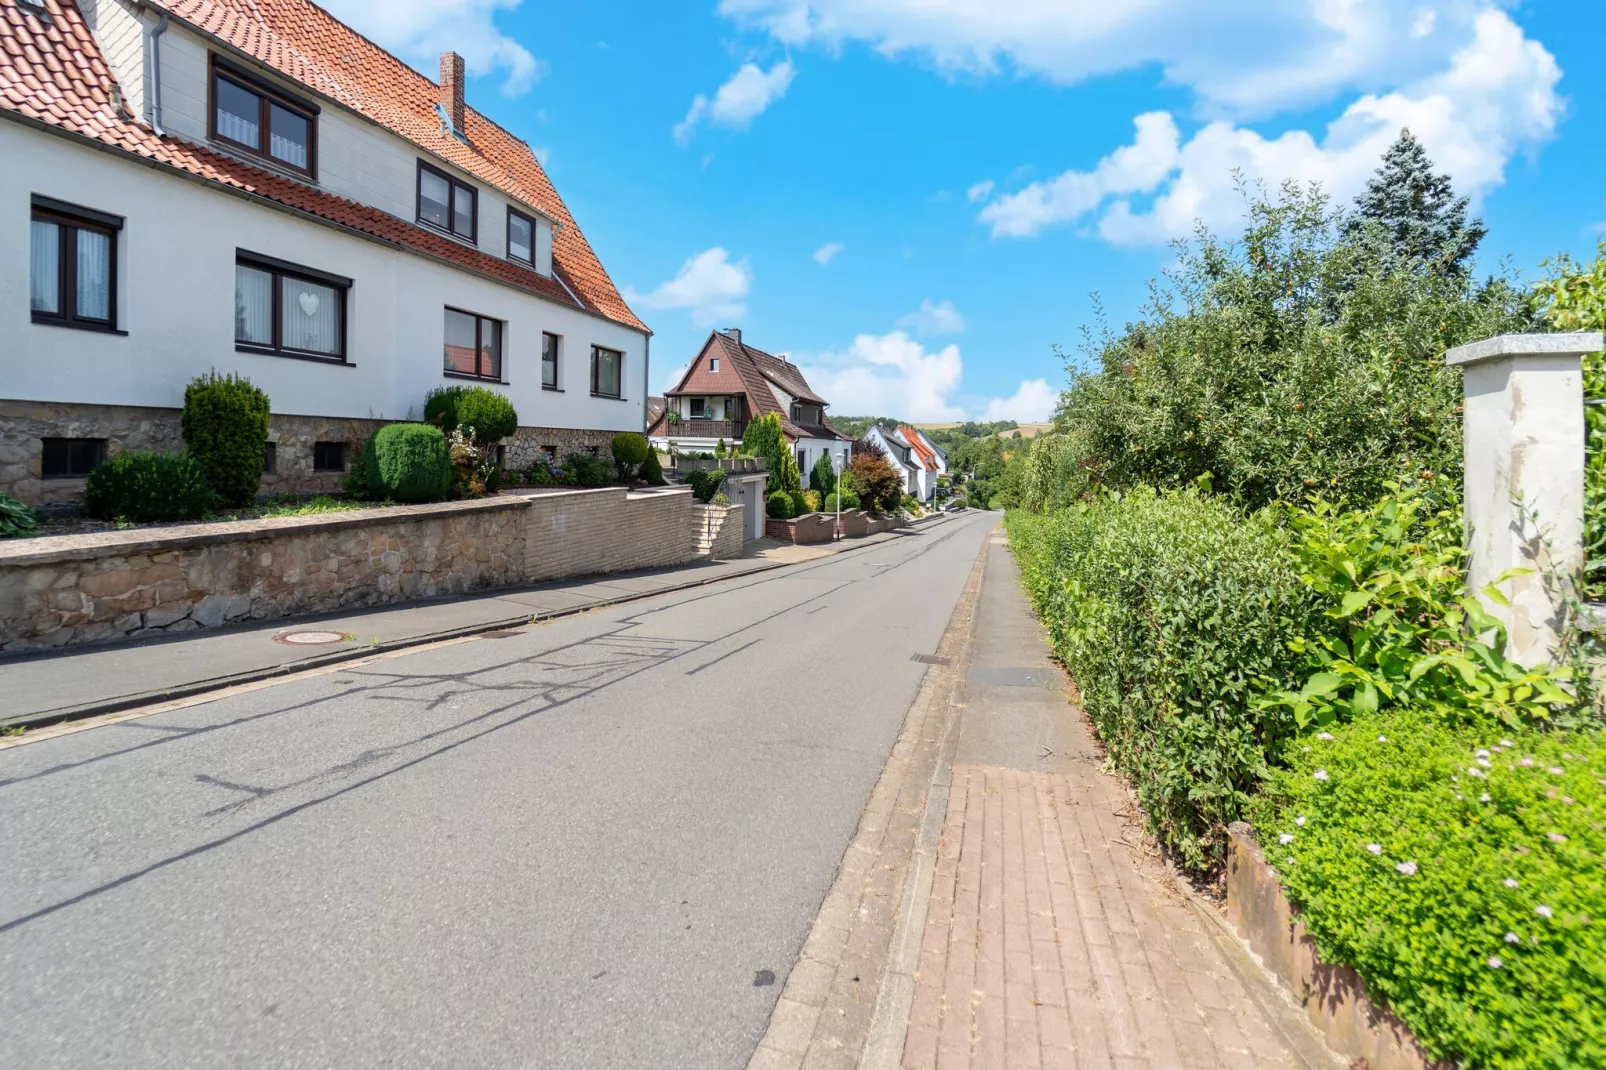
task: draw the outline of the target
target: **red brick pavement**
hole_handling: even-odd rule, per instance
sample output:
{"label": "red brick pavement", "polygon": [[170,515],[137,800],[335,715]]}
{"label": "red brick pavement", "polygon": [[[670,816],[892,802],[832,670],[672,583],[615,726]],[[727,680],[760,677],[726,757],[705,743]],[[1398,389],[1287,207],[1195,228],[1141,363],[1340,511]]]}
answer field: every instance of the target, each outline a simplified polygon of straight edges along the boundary
{"label": "red brick pavement", "polygon": [[1120,783],[1084,758],[1063,773],[956,764],[932,891],[902,1064],[922,1070],[976,1067],[1075,1068],[1298,1067],[1216,947],[1196,912],[1177,893],[1159,862],[1143,851],[1139,828],[1126,816],[1134,805]]}

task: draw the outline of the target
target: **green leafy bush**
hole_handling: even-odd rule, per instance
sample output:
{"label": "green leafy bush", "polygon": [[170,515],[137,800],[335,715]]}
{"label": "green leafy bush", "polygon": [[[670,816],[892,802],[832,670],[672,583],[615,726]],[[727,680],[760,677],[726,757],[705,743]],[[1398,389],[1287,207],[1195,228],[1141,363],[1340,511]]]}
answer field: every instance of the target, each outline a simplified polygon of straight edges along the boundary
{"label": "green leafy bush", "polygon": [[156,523],[198,519],[208,512],[215,499],[202,466],[196,458],[182,453],[159,454],[146,452],[125,452],[110,458],[95,468],[85,482],[85,507],[91,516],[108,520],[120,519],[135,523]]}
{"label": "green leafy bush", "polygon": [[1606,1067],[1606,832],[1606,739],[1602,735],[1448,725],[1432,711],[1401,710],[1390,716],[1368,717],[1311,738],[1290,753],[1288,768],[1276,772],[1253,810],[1257,835],[1325,961],[1353,966],[1408,1025],[1431,1055],[1468,1068]]}
{"label": "green leafy bush", "polygon": [[236,507],[250,506],[259,487],[263,470],[270,409],[268,396],[242,376],[219,376],[215,371],[192,381],[187,387],[181,417],[181,434],[188,455],[199,464],[208,484],[221,504]]}
{"label": "green leafy bush", "polygon": [[435,426],[447,434],[458,427],[458,404],[461,398],[470,388],[463,385],[449,385],[430,390],[426,395],[424,407],[424,422]]}
{"label": "green leafy bush", "polygon": [[533,486],[550,486],[554,484],[555,480],[550,466],[544,462],[539,462],[528,470],[525,477],[527,482]]}
{"label": "green leafy bush", "polygon": [[453,482],[452,462],[446,437],[438,427],[425,424],[394,423],[383,427],[375,432],[364,452],[367,485],[374,496],[400,502],[443,501],[451,491]]}
{"label": "green leafy bush", "polygon": [[342,490],[348,498],[360,501],[382,496],[378,491],[369,485],[367,459],[372,450],[374,438],[379,429],[375,429],[364,442],[355,447],[350,458],[347,470],[342,477]]}
{"label": "green leafy bush", "polygon": [[715,458],[725,458],[729,455],[729,451],[726,442],[722,436],[717,440],[714,452]]}
{"label": "green leafy bush", "polygon": [[515,407],[504,394],[484,387],[474,386],[463,391],[456,400],[455,413],[457,422],[454,426],[472,430],[474,439],[481,444],[494,444],[514,434],[518,426],[518,418]]}
{"label": "green leafy bush", "polygon": [[[840,511],[848,511],[858,509],[860,505],[859,499],[851,493],[841,493],[840,498]],[[823,505],[823,511],[833,513],[838,511],[838,500],[840,496],[836,493],[832,493],[825,498]]]}
{"label": "green leafy bush", "polygon": [[583,454],[570,454],[564,459],[563,466],[564,483],[585,488],[600,488],[613,482],[615,472],[614,466],[610,460]]}
{"label": "green leafy bush", "polygon": [[732,505],[732,501],[728,495],[722,492],[716,492],[711,500],[712,505],[728,507]]}
{"label": "green leafy bush", "polygon": [[766,512],[768,517],[776,519],[790,519],[795,516],[792,498],[785,491],[776,491],[768,495],[766,502]]}
{"label": "green leafy bush", "polygon": [[665,486],[667,481],[664,476],[660,459],[656,449],[650,449],[641,467],[639,475],[649,486]]}
{"label": "green leafy bush", "polygon": [[[782,458],[789,455],[778,413],[766,413],[749,423],[745,429],[742,442],[742,452],[762,458],[771,477],[771,485],[775,486],[774,480],[781,467]],[[777,489],[789,490],[789,486]]]}
{"label": "green leafy bush", "polygon": [[859,496],[865,508],[886,514],[896,508],[904,493],[904,479],[879,449],[871,447],[863,450],[856,450],[850,460],[851,491]]}
{"label": "green leafy bush", "polygon": [[0,494],[0,538],[19,537],[32,534],[38,526],[38,516],[36,512],[4,494]]}
{"label": "green leafy bush", "polygon": [[789,494],[793,494],[801,490],[802,484],[801,472],[795,456],[787,449],[782,453],[777,468],[771,470],[767,485],[774,489],[784,491]]}
{"label": "green leafy bush", "polygon": [[806,489],[801,492],[804,502],[804,512],[816,512],[820,511],[822,503],[822,496],[819,491],[812,489]]}
{"label": "green leafy bush", "polygon": [[644,463],[651,452],[647,441],[641,434],[630,432],[616,434],[611,441],[611,450],[620,478],[629,479],[636,475],[638,467]]}
{"label": "green leafy bush", "polygon": [[791,515],[794,517],[803,515],[810,512],[805,492],[800,489],[789,492],[792,510]]}
{"label": "green leafy bush", "polygon": [[726,477],[726,472],[720,468],[712,470],[694,470],[687,473],[686,482],[692,487],[694,496],[699,502],[710,502],[719,490]]}
{"label": "green leafy bush", "polygon": [[1085,708],[1117,769],[1133,783],[1150,830],[1192,869],[1209,869],[1223,856],[1225,824],[1238,819],[1281,742],[1295,727],[1286,709],[1260,707],[1256,700],[1274,684],[1287,688],[1304,660],[1288,646],[1313,614],[1313,599],[1284,553],[1288,537],[1266,516],[1247,518],[1223,502],[1192,490],[1162,493],[1141,489],[1125,496],[1102,496],[1043,518],[1015,511],[1006,517],[1008,532],[1031,602],[1045,622],[1054,651],[1075,679]]}

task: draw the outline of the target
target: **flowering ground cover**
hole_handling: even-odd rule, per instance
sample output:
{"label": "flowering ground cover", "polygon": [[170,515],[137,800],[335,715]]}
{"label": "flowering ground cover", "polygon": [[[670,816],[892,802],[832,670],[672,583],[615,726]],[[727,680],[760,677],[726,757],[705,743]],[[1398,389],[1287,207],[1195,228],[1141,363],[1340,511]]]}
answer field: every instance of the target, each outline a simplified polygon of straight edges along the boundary
{"label": "flowering ground cover", "polygon": [[1326,961],[1351,965],[1363,975],[1371,993],[1387,1002],[1431,1053],[1464,1068],[1606,1067],[1606,743],[1598,733],[1447,727],[1436,717],[1398,713],[1364,719],[1307,737],[1289,751],[1250,810],[1257,837]]}

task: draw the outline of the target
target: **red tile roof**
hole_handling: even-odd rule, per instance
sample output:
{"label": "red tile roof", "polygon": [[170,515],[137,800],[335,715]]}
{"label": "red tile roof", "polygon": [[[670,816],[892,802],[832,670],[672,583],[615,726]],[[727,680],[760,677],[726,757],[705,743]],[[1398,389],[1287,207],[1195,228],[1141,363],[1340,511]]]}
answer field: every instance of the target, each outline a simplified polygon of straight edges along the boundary
{"label": "red tile roof", "polygon": [[938,469],[936,455],[925,442],[917,430],[908,425],[899,425],[898,430],[910,446],[918,460],[926,470],[933,471]]}
{"label": "red tile roof", "polygon": [[[783,359],[736,340],[722,331],[714,331],[679,383],[665,394],[669,397],[688,395],[745,395],[754,418],[773,412],[780,417],[783,432],[791,439],[806,438],[845,439],[823,414],[823,409],[828,403],[812,391],[798,368]],[[822,422],[818,425],[798,424],[782,409],[769,385],[771,380],[792,396],[822,407]],[[721,370],[716,373],[708,369],[708,362],[713,356],[722,358]],[[667,426],[654,422],[649,428],[648,434],[663,435]]]}
{"label": "red tile roof", "polygon": [[527,145],[470,109],[466,116],[467,145],[443,132],[432,108],[439,95],[437,86],[306,0],[159,0],[172,15],[342,105],[352,109],[561,223],[554,237],[554,268],[568,285],[501,258],[482,253],[389,214],[284,177],[172,136],[162,137],[112,104],[117,83],[74,0],[44,0],[48,22],[9,0],[0,0],[0,117],[15,118],[80,137],[334,223],[645,332],[647,328],[626,305]]}

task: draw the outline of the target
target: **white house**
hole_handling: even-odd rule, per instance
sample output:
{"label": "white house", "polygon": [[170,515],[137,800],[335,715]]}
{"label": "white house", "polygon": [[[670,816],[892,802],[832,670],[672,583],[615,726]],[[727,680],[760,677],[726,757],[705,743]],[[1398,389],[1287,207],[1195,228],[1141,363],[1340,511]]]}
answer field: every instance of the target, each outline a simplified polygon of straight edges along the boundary
{"label": "white house", "polygon": [[947,471],[946,456],[925,433],[909,425],[901,425],[891,430],[874,423],[867,430],[864,438],[878,447],[903,476],[906,493],[920,502],[928,504],[934,501],[938,477]]}
{"label": "white house", "polygon": [[644,429],[650,332],[624,301],[527,145],[463,103],[464,61],[447,52],[439,86],[305,0],[5,0],[0,5],[0,183],[0,329],[10,358],[0,362],[0,491],[30,503],[71,500],[96,462],[122,449],[178,449],[178,412],[187,382],[211,370],[244,375],[269,394],[272,409],[265,491],[337,487],[351,448],[382,422],[421,416],[426,393],[450,383],[479,383],[509,395],[519,413],[519,431],[505,443],[506,465],[522,467],[544,454],[605,451],[612,434]]}
{"label": "white house", "polygon": [[837,466],[845,467],[851,455],[851,439],[839,433],[826,416],[827,402],[815,394],[798,368],[787,360],[744,343],[740,329],[713,331],[676,386],[665,393],[666,410],[648,428],[648,437],[659,449],[686,452],[713,451],[721,439],[729,445],[739,444],[749,422],[768,413],[778,414],[786,441],[794,451],[806,486],[810,471],[822,455],[832,455]]}

